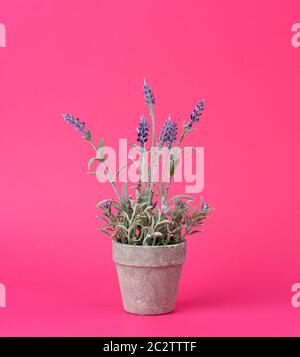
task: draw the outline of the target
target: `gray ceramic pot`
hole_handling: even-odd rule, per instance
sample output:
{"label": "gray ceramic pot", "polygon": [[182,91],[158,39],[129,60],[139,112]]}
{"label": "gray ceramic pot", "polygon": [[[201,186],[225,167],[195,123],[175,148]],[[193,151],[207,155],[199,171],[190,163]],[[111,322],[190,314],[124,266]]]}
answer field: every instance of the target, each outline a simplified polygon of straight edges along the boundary
{"label": "gray ceramic pot", "polygon": [[130,313],[145,315],[153,315],[169,313],[174,310],[182,266],[185,259],[186,251],[186,241],[175,245],[159,246],[139,246],[123,244],[113,240],[112,246],[113,254],[113,259],[116,264],[118,276],[123,302],[124,309]]}

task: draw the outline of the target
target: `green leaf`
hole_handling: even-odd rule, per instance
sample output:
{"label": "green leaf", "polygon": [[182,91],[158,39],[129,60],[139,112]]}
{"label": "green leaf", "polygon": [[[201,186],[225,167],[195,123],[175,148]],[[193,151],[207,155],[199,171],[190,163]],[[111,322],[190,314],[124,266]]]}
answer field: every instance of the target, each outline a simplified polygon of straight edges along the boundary
{"label": "green leaf", "polygon": [[99,148],[103,148],[104,144],[104,139],[102,138],[100,139]]}
{"label": "green leaf", "polygon": [[174,174],[175,167],[174,163],[175,164],[174,160],[174,156],[172,153],[170,156],[170,176],[172,177]]}
{"label": "green leaf", "polygon": [[109,237],[111,238],[111,235],[109,233],[102,229],[98,228],[97,229],[97,230],[103,233]]}
{"label": "green leaf", "polygon": [[111,200],[107,199],[105,199],[96,204],[97,207],[101,206],[102,204],[107,202],[111,202]]}
{"label": "green leaf", "polygon": [[122,196],[125,198],[127,198],[127,188],[128,182],[126,182],[122,187]]}
{"label": "green leaf", "polygon": [[119,175],[121,171],[127,167],[128,163],[129,162],[126,163],[120,167],[116,174],[115,175],[112,179],[112,181],[115,181],[116,179]]}
{"label": "green leaf", "polygon": [[95,159],[96,158],[91,158],[88,162],[88,170],[90,170],[93,163],[94,163]]}
{"label": "green leaf", "polygon": [[98,161],[102,163],[106,161],[106,158],[95,158],[95,161]]}
{"label": "green leaf", "polygon": [[85,140],[90,140],[91,138],[91,133],[89,129],[83,137]]}
{"label": "green leaf", "polygon": [[163,224],[170,224],[171,222],[170,221],[165,219],[165,220],[160,221],[157,225],[157,226]]}
{"label": "green leaf", "polygon": [[102,163],[105,162],[106,159],[104,158],[91,158],[88,163],[88,170],[90,170],[92,165],[94,162],[94,161],[98,161]]}
{"label": "green leaf", "polygon": [[173,155],[171,155],[170,162],[170,175],[172,178],[175,172],[176,168],[178,165],[180,161],[180,159],[176,159],[175,161]]}
{"label": "green leaf", "polygon": [[107,219],[99,215],[95,216],[99,219],[100,219],[107,223],[110,223]]}
{"label": "green leaf", "polygon": [[174,171],[175,171],[180,161],[179,157],[178,159],[175,160],[174,165]]}
{"label": "green leaf", "polygon": [[170,176],[172,177],[174,175],[175,169],[174,161],[172,160],[170,164]]}
{"label": "green leaf", "polygon": [[100,140],[99,147],[97,150],[97,159],[104,159],[104,140],[103,138]]}
{"label": "green leaf", "polygon": [[191,196],[185,195],[175,195],[177,196],[173,196],[169,201],[168,204],[172,203],[171,202],[180,198],[187,199],[194,201],[195,201],[195,198]]}

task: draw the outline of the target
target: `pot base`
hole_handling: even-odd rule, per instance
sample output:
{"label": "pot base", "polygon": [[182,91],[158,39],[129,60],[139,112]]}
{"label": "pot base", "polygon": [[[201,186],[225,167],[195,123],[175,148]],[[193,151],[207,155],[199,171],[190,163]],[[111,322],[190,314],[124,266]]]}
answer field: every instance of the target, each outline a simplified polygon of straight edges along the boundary
{"label": "pot base", "polygon": [[129,313],[143,315],[158,315],[171,313],[175,307],[178,284],[182,268],[182,264],[174,266],[160,267],[135,267],[116,264],[123,302],[124,310]]}

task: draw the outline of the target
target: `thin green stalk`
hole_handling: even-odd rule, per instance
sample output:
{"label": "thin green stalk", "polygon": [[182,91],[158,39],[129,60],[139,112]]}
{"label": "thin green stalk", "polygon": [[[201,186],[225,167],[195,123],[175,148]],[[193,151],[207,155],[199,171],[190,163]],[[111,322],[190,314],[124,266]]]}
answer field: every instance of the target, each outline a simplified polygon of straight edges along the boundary
{"label": "thin green stalk", "polygon": [[181,144],[185,136],[188,131],[188,128],[185,128],[178,142],[177,146],[179,147]]}
{"label": "thin green stalk", "polygon": [[155,119],[154,106],[152,105],[150,105],[150,114],[152,122],[152,145],[150,146],[154,147],[155,145],[155,138],[156,132],[155,123]]}
{"label": "thin green stalk", "polygon": [[155,157],[153,168],[152,167],[152,161],[153,163],[152,157],[154,149],[151,153],[150,168],[150,172],[149,187],[149,198],[150,200],[153,185],[152,176],[155,177],[156,170],[158,165],[162,149],[163,148],[158,148],[158,154],[157,158]]}
{"label": "thin green stalk", "polygon": [[170,175],[168,183],[166,189],[165,200],[167,200],[168,195],[171,183],[171,182],[173,175],[172,176]]}
{"label": "thin green stalk", "polygon": [[164,162],[162,171],[161,182],[161,190],[163,197],[164,195],[164,191],[165,193],[164,187],[165,189],[164,181],[165,173],[168,160],[166,160],[170,157],[170,153],[171,151],[169,148],[168,154]]}
{"label": "thin green stalk", "polygon": [[145,176],[144,167],[145,153],[145,149],[143,148],[141,148],[140,155],[140,180],[141,182],[145,182]]}
{"label": "thin green stalk", "polygon": [[[182,133],[182,134],[177,144],[177,147],[181,147],[180,146],[185,136],[189,130],[187,127],[186,127]],[[172,175],[170,175],[168,183],[166,188],[166,192],[165,199],[167,200],[168,195],[172,179],[174,175],[174,171]]]}
{"label": "thin green stalk", "polygon": [[[110,173],[107,165],[105,161],[102,162],[102,163],[107,173],[108,178],[111,183],[116,194],[119,199],[120,200],[121,200],[121,196],[117,188],[116,184],[112,179],[112,177]],[[97,154],[98,150],[98,149],[96,145],[91,138],[87,140],[89,141],[96,152]]]}
{"label": "thin green stalk", "polygon": [[[153,149],[155,146],[156,128],[155,123],[155,119],[154,106],[152,105],[150,105],[150,113],[152,124],[152,133],[151,156],[150,160],[149,181],[149,191],[148,193],[149,197],[149,201],[151,198],[151,194],[153,185],[152,178],[152,161]],[[156,166],[155,164],[154,167]]]}

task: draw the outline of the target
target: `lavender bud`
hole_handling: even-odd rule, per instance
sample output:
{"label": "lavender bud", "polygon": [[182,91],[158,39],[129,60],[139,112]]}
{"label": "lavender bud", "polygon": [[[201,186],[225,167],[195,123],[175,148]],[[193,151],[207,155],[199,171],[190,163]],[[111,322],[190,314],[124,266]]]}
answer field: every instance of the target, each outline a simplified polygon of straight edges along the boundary
{"label": "lavender bud", "polygon": [[208,204],[204,203],[203,199],[201,202],[201,205],[202,211],[206,211],[210,210],[210,206]]}
{"label": "lavender bud", "polygon": [[106,201],[108,202],[104,202],[102,206],[104,207],[102,208],[106,208],[104,209],[108,210],[110,206],[110,201]]}
{"label": "lavender bud", "polygon": [[140,119],[139,125],[137,129],[138,134],[137,135],[137,141],[141,144],[139,145],[143,148],[149,137],[149,125],[148,121],[145,116],[142,116]]}
{"label": "lavender bud", "polygon": [[175,206],[176,208],[181,209],[185,208],[185,203],[181,200],[176,200],[175,202]]}
{"label": "lavender bud", "polygon": [[170,117],[168,117],[168,118],[163,125],[163,126],[160,133],[159,140],[159,146],[161,147],[165,145],[170,149],[172,145],[176,140],[177,134],[177,123],[174,121],[172,122]]}
{"label": "lavender bud", "polygon": [[147,84],[145,80],[144,82],[143,88],[143,92],[145,100],[146,105],[151,106],[155,104],[155,100],[154,95],[148,83]]}
{"label": "lavender bud", "polygon": [[199,101],[195,108],[190,116],[190,120],[187,125],[187,128],[190,129],[194,123],[199,121],[200,117],[201,116],[205,106],[205,102],[206,101],[202,100],[200,101]]}
{"label": "lavender bud", "polygon": [[83,133],[85,139],[89,139],[90,138],[90,134],[89,130],[86,130],[85,126],[85,122],[80,122],[80,120],[72,115],[68,113],[62,115],[65,121],[72,125],[74,129]]}

